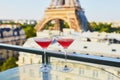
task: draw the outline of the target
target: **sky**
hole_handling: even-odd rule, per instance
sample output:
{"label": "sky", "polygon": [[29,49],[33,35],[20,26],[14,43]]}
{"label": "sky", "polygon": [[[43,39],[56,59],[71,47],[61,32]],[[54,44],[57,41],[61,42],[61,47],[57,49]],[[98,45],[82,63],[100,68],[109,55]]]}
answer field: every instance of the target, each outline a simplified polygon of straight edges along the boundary
{"label": "sky", "polygon": [[[49,6],[51,0],[0,0],[0,19],[16,19],[14,20],[21,19],[29,19],[40,20],[42,19],[44,14],[44,10]],[[88,21],[120,21],[120,0],[80,0],[80,3],[85,12],[86,18],[87,16]]]}

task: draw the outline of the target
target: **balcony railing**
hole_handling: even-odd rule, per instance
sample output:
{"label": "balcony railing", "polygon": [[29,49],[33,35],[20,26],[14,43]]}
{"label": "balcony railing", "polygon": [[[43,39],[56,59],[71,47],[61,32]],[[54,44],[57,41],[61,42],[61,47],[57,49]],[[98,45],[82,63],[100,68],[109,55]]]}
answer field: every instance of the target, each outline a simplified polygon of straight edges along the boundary
{"label": "balcony railing", "polygon": [[[75,52],[72,53],[67,55],[67,59],[70,60],[79,61],[91,63],[100,64],[110,66],[116,67],[120,67],[120,59],[118,58],[113,58],[101,56],[87,55],[89,54],[84,55],[86,54],[74,53]],[[0,49],[6,49],[11,50],[24,52],[28,52],[32,54],[42,55],[42,61],[44,64],[44,59],[45,61],[44,56],[43,50],[38,49],[34,48],[30,48],[14,45],[12,45],[0,43]],[[46,63],[49,63],[50,62],[50,58],[53,57],[60,58],[64,58],[65,56],[63,52],[59,52],[51,51],[47,50],[46,52],[46,56],[47,60],[46,58]]]}

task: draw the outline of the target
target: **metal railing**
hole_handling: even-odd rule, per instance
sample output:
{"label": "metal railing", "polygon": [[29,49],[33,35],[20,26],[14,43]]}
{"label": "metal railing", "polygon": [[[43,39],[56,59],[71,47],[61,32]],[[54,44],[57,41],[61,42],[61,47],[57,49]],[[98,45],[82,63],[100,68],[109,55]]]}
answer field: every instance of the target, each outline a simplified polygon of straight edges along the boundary
{"label": "metal railing", "polygon": [[[109,66],[120,67],[120,59],[118,58],[113,58],[101,56],[97,56],[85,54],[75,53],[70,53],[72,54],[68,54],[67,57],[68,60],[72,60],[85,62],[97,64],[100,64]],[[24,52],[28,52],[32,54],[42,55],[42,61],[44,64],[44,51],[39,49],[33,48],[24,47],[15,45],[12,45],[0,43],[0,49],[6,49],[11,50]],[[47,50],[46,53],[46,63],[49,63],[50,61],[50,57],[62,58],[66,57],[65,56],[63,52]]]}

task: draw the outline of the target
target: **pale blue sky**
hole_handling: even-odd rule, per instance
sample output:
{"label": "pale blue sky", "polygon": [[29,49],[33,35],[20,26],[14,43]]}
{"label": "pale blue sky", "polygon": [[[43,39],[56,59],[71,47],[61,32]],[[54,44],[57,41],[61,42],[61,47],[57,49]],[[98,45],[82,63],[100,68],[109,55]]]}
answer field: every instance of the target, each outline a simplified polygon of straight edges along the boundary
{"label": "pale blue sky", "polygon": [[[0,19],[35,19],[40,20],[42,17],[44,13],[45,8],[48,6],[51,0],[0,0]],[[80,0],[81,5],[84,10],[85,10],[85,14],[89,22],[90,21],[120,21],[120,0]]]}

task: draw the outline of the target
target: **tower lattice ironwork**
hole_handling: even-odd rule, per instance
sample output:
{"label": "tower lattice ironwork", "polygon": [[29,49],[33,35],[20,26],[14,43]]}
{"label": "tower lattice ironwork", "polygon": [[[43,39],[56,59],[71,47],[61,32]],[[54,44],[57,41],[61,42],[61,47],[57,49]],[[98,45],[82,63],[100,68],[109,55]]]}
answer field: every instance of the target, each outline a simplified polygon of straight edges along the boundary
{"label": "tower lattice ironwork", "polygon": [[62,28],[63,27],[59,24],[61,24],[61,20],[67,22],[67,23],[69,26],[69,28],[74,29],[74,30],[79,32],[80,31],[86,31],[90,30],[90,28],[87,20],[85,14],[84,16],[84,12],[82,8],[81,7],[79,0],[51,0],[51,2],[49,6],[45,11],[45,14],[42,20],[42,21],[39,22],[35,27],[36,30],[39,31],[43,30],[46,24],[47,23],[51,20],[54,20],[55,23],[54,28],[56,30],[61,30]]}

